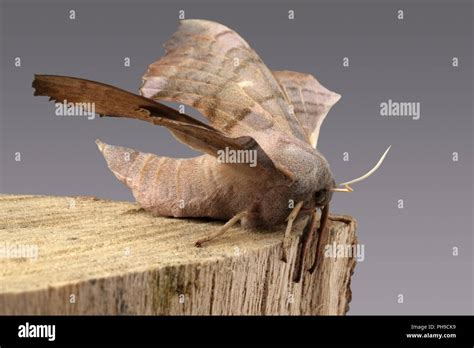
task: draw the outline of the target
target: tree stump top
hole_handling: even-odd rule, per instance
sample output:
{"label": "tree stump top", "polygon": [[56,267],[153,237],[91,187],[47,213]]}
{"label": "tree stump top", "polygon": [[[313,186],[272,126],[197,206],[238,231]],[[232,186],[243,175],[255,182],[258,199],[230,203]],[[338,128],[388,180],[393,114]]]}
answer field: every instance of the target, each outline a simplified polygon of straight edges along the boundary
{"label": "tree stump top", "polygon": [[[271,232],[250,231],[235,227],[225,235],[202,248],[195,248],[194,242],[220,226],[222,222],[154,217],[133,203],[102,200],[92,197],[66,197],[15,195],[0,195],[0,314],[268,314],[343,314],[350,299],[350,278],[355,262],[352,258],[338,260],[337,265],[332,265],[328,280],[332,288],[323,291],[323,278],[318,287],[315,281],[325,275],[321,272],[303,280],[301,284],[291,283],[291,272],[297,252],[299,237],[304,221],[295,225],[288,263],[282,263],[279,258],[283,231]],[[331,223],[331,233],[328,237],[340,242],[355,243],[355,224],[349,221]],[[322,296],[324,291],[334,292],[336,298],[344,297],[343,303],[319,303],[330,307],[317,309],[318,296]],[[309,290],[308,299],[301,296]],[[322,267],[326,273],[329,268]]]}

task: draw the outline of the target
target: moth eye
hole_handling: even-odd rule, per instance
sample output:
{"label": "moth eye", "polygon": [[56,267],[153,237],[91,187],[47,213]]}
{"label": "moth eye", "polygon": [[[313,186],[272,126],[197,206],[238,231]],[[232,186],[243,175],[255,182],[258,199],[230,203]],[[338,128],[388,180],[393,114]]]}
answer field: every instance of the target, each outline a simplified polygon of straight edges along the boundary
{"label": "moth eye", "polygon": [[326,191],[327,190],[323,189],[316,192],[315,191],[314,198],[316,203],[322,203],[325,199],[326,195]]}

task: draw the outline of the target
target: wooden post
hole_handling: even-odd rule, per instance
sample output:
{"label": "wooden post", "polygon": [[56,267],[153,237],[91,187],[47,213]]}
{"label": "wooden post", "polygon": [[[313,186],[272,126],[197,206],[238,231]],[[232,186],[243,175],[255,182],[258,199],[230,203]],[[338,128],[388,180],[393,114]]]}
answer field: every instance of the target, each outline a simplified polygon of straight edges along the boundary
{"label": "wooden post", "polygon": [[[132,203],[101,200],[91,197],[69,197],[0,195],[0,314],[72,314],[227,315],[330,314],[341,315],[346,313],[351,299],[350,281],[356,261],[353,257],[321,258],[322,264],[312,276],[306,271],[300,284],[292,282],[292,274],[304,220],[295,225],[287,264],[280,261],[282,231],[272,232],[249,231],[236,227],[221,238],[202,248],[195,248],[193,243],[223,223],[194,219],[177,219],[153,217]],[[322,241],[323,245],[334,243],[348,245],[356,244],[355,223],[350,217],[331,216],[330,229]]]}

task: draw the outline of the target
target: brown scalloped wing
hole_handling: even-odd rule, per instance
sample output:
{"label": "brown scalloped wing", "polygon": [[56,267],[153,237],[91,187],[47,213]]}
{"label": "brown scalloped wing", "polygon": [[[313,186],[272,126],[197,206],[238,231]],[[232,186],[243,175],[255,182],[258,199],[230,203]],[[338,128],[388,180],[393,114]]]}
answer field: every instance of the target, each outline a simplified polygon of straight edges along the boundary
{"label": "brown scalloped wing", "polygon": [[292,71],[274,71],[273,73],[279,82],[293,107],[294,114],[303,128],[313,147],[316,148],[321,125],[331,108],[342,96],[329,90],[320,84],[318,80],[311,75]]}
{"label": "brown scalloped wing", "polygon": [[[96,112],[101,115],[130,118],[145,121],[168,128],[178,140],[195,149],[209,154],[215,157],[218,156],[218,151],[227,148],[234,150],[253,150],[257,152],[257,165],[254,169],[258,171],[264,170],[271,176],[286,176],[285,172],[278,171],[271,160],[251,136],[230,137],[209,126],[164,105],[109,85],[98,82],[68,76],[36,75],[32,85],[35,89],[35,95],[50,97],[50,100],[63,101],[78,103],[94,103]],[[241,166],[249,167],[247,164],[235,164]]]}
{"label": "brown scalloped wing", "polygon": [[183,20],[177,31],[165,45],[166,51],[165,57],[150,65],[147,73],[143,76],[142,95],[149,98],[177,102],[193,106],[209,119],[211,125],[225,133],[234,136],[250,135],[255,131],[270,130],[274,129],[284,132],[304,141],[309,141],[305,133],[295,117],[289,113],[289,104],[279,84],[271,72],[258,56],[240,36],[232,30],[218,23],[202,20]]}

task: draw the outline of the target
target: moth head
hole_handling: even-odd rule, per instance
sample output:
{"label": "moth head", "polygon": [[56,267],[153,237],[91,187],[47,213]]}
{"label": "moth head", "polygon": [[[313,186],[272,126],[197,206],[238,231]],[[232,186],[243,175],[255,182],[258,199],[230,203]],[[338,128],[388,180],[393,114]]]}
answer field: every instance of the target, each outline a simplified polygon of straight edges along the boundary
{"label": "moth head", "polygon": [[355,179],[337,185],[338,186],[337,188],[335,184],[331,190],[333,192],[353,192],[353,190],[351,186],[350,185],[364,180],[370,176],[380,167],[386,156],[391,147],[390,145],[383,154],[375,166],[365,174]]}

